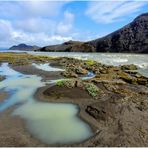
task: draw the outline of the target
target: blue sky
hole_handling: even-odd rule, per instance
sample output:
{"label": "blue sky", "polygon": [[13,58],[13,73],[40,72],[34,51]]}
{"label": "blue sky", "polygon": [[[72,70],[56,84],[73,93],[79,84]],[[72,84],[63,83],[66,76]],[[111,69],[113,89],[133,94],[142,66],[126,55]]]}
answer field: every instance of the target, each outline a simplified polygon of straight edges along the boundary
{"label": "blue sky", "polygon": [[118,29],[131,22],[134,18],[142,13],[148,12],[148,1],[138,1],[134,0],[130,1],[126,0],[123,1],[119,0],[114,1],[110,0],[100,1],[73,1],[69,0],[65,1],[41,1],[37,0],[21,1],[8,1],[0,1],[0,47],[7,47],[11,46],[15,44],[24,43],[28,44],[33,45],[43,46],[53,44],[58,44],[70,40],[78,40],[85,41],[101,37]]}

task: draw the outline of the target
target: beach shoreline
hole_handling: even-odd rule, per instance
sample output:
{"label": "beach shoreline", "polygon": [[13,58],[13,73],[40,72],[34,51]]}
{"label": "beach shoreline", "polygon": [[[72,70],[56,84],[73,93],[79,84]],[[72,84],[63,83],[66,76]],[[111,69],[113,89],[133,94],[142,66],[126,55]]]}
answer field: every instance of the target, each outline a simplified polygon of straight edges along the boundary
{"label": "beach shoreline", "polygon": [[[148,130],[147,122],[148,122],[147,115],[148,95],[147,78],[128,71],[121,70],[121,67],[107,66],[97,63],[100,70],[104,74],[97,74],[98,70],[97,68],[95,69],[93,61],[88,61],[91,66],[88,66],[88,68],[93,68],[96,73],[99,77],[96,76],[85,81],[79,79],[79,77],[75,78],[70,78],[72,87],[62,86],[57,86],[57,84],[52,85],[47,83],[46,86],[38,88],[35,93],[34,97],[37,101],[53,103],[68,103],[72,104],[77,105],[79,110],[77,115],[85,122],[89,125],[94,133],[94,135],[85,141],[80,142],[82,143],[66,144],[61,144],[47,145],[43,143],[39,140],[34,137],[32,137],[30,133],[27,129],[25,124],[25,120],[15,116],[14,117],[10,116],[14,106],[9,109],[5,111],[0,113],[1,121],[0,126],[3,130],[2,135],[4,131],[6,136],[10,134],[10,137],[4,137],[0,142],[1,146],[64,146],[148,146],[146,141],[148,140],[147,134]],[[38,69],[30,64],[25,64],[21,65],[15,64],[10,64],[11,68],[21,73],[28,75],[36,75],[41,77],[43,82],[64,78],[63,72],[61,76],[61,72],[49,72]],[[51,63],[52,66],[56,66],[60,67],[58,63],[63,64],[60,68],[65,68],[68,70],[73,66],[74,68],[80,66],[85,67],[81,61],[75,59],[65,58],[58,59],[45,62],[47,63]],[[85,85],[94,83],[99,89],[99,94],[97,98],[93,98],[84,88]],[[2,102],[8,97],[3,91],[0,94]],[[122,77],[119,82],[118,80],[111,77],[110,74],[111,73],[118,77]],[[79,72],[85,73],[86,69],[79,68]],[[17,133],[19,132],[21,141],[15,140],[18,138]],[[125,66],[122,68],[135,68],[132,64],[131,67]],[[68,76],[75,76],[71,71]],[[8,126],[12,127],[11,128],[7,129]],[[67,70],[64,74],[67,75]],[[126,77],[131,78],[126,80]],[[34,59],[32,62],[35,63]],[[110,72],[105,72],[108,70]],[[43,60],[42,63],[45,63]],[[17,129],[18,124],[19,128]],[[9,123],[13,123],[12,125]]]}

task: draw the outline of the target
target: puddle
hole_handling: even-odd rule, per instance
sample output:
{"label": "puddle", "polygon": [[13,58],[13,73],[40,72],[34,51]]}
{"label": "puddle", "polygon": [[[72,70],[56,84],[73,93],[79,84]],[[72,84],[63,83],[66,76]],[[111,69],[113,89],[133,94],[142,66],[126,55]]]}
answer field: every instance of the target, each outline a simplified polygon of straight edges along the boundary
{"label": "puddle", "polygon": [[49,64],[50,63],[40,64],[33,63],[32,65],[36,67],[38,69],[40,69],[44,71],[65,71],[63,69],[51,67]]}
{"label": "puddle", "polygon": [[33,75],[24,75],[20,73],[15,71],[8,66],[9,65],[5,63],[1,65],[0,70],[0,75],[5,75],[6,79],[5,80],[0,82],[0,89],[3,89],[11,94],[10,98],[9,98],[0,104],[0,112],[1,112],[15,104],[20,104],[18,108],[13,111],[12,115],[17,115],[24,119],[25,119],[27,126],[28,129],[33,136],[48,144],[55,144],[57,143],[62,144],[75,143],[83,141],[92,136],[92,132],[91,129],[88,124],[87,124],[77,116],[77,114],[79,110],[77,105],[66,103],[57,103],[41,102],[34,99],[33,96],[37,88],[44,86],[46,82],[42,82],[40,77]]}

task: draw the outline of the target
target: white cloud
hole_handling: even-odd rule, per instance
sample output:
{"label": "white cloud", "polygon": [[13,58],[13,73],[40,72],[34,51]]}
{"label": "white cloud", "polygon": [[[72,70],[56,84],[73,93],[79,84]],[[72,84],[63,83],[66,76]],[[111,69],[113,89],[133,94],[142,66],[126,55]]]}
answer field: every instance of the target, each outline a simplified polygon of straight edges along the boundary
{"label": "white cloud", "polygon": [[134,13],[139,11],[141,7],[145,5],[146,2],[142,1],[126,1],[128,0],[120,1],[113,1],[109,0],[111,1],[101,1],[89,2],[87,12],[86,10],[86,15],[90,17],[92,19],[98,23],[111,23],[117,21],[123,20],[124,17],[131,14],[135,14]]}
{"label": "white cloud", "polygon": [[12,1],[14,2],[8,1],[0,1],[0,17],[11,18],[16,19],[20,18],[25,19],[23,18],[38,17],[51,17],[56,15],[60,13],[61,8],[68,2],[60,1],[61,2],[55,1],[38,1],[32,0],[34,1]]}
{"label": "white cloud", "polygon": [[11,36],[12,28],[10,23],[8,22],[10,21],[0,20],[0,31],[1,29],[0,34],[0,40],[3,40],[4,41],[10,38]]}
{"label": "white cloud", "polygon": [[59,34],[63,34],[61,35],[69,33],[73,28],[74,18],[74,14],[71,13],[67,11],[64,13],[64,19],[60,22],[59,23],[57,26],[57,33]]}
{"label": "white cloud", "polygon": [[15,42],[19,43],[23,42],[21,43],[25,43],[33,45],[43,46],[53,44],[58,44],[69,40],[73,38],[66,36],[66,37],[58,35],[48,35],[44,33],[33,33],[35,34],[30,33],[18,32],[13,32],[13,40],[15,40]]}
{"label": "white cloud", "polygon": [[67,35],[52,34],[51,33],[49,34],[45,32],[41,31],[37,32],[28,32],[21,29],[17,29],[14,27],[13,26],[10,21],[6,21],[1,19],[0,22],[0,31],[1,29],[0,36],[0,46],[3,47],[7,47],[11,46],[15,44],[24,43],[28,44],[33,45],[43,46],[53,44],[57,44],[70,40],[72,40],[72,37]]}
{"label": "white cloud", "polygon": [[13,23],[16,29],[19,29],[26,32],[34,33],[41,32],[45,32],[49,34],[50,34],[54,31],[56,23],[50,19],[42,18],[30,18],[26,19],[13,21]]}
{"label": "white cloud", "polygon": [[[7,47],[11,46],[15,44],[24,43],[33,45],[34,44],[39,46],[43,46],[52,44],[56,44],[64,42],[72,39],[72,36],[69,35],[69,30],[70,32],[73,26],[74,16],[74,15],[66,10],[64,14],[61,14],[60,14],[62,7],[68,2],[51,1],[53,2],[43,1],[24,1],[4,2],[0,1],[0,33],[0,44],[1,48],[3,46]],[[63,18],[58,18],[59,13],[61,16],[63,15]]]}

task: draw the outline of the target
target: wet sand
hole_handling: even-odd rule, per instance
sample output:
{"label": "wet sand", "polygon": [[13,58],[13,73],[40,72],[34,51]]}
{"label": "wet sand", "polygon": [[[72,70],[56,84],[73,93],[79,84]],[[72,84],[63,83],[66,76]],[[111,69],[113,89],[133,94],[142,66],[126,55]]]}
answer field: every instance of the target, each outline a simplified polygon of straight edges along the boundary
{"label": "wet sand", "polygon": [[38,140],[32,137],[31,135],[26,128],[25,123],[26,122],[18,117],[14,116],[12,118],[11,114],[13,109],[12,108],[0,113],[0,145],[2,147],[7,147],[11,146],[12,147],[17,147],[34,146],[47,146]]}
{"label": "wet sand", "polygon": [[42,77],[43,82],[44,81],[48,80],[52,80],[62,78],[62,75],[61,77],[60,72],[49,72],[38,69],[34,66],[32,65],[24,65],[18,66],[10,65],[13,69],[24,74],[32,75],[36,75]]}

